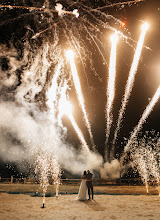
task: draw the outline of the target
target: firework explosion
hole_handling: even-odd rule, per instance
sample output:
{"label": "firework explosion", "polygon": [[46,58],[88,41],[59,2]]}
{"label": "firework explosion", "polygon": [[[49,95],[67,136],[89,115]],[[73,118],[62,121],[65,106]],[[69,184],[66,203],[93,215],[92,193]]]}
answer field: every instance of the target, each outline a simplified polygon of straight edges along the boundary
{"label": "firework explosion", "polygon": [[[112,39],[112,45],[107,47],[103,35],[106,30],[115,33],[119,36],[119,40],[134,48],[135,42],[130,36],[125,28],[122,31],[122,21],[109,14],[107,9],[115,6],[124,7],[124,5],[140,4],[144,1],[132,1],[120,2],[113,4],[107,4],[103,2],[101,7],[97,6],[93,7],[90,3],[79,1],[61,1],[61,3],[46,1],[38,3],[33,2],[31,6],[27,5],[27,0],[22,7],[17,1],[15,5],[0,5],[1,12],[9,17],[1,23],[2,29],[21,21],[24,26],[24,28],[14,30],[15,36],[12,36],[12,42],[10,32],[2,40],[7,46],[2,45],[1,55],[8,66],[8,77],[2,77],[1,81],[2,87],[2,101],[0,111],[6,113],[7,119],[2,112],[1,127],[6,129],[5,134],[2,138],[2,155],[4,159],[16,161],[21,160],[26,160],[40,150],[56,155],[61,166],[74,174],[80,173],[88,167],[91,169],[99,169],[101,166],[101,173],[106,173],[102,166],[103,162],[102,156],[98,152],[99,148],[95,146],[94,135],[92,128],[92,122],[88,108],[87,98],[84,92],[85,86],[89,88],[89,74],[86,73],[91,71],[98,82],[102,81],[102,76],[98,73],[94,56],[97,51],[105,67],[109,67],[109,73],[107,91],[107,99],[105,111],[106,119],[106,143],[105,149],[107,162],[111,159],[115,158],[115,145],[123,118],[125,109],[131,93],[142,50],[142,48],[150,49],[143,45],[148,25],[144,24],[137,46],[129,74],[121,107],[112,145],[111,156],[108,151],[109,145],[109,138],[113,121],[113,108],[115,92],[116,68],[116,40]],[[138,125],[134,130],[125,148],[125,151],[130,150],[135,139],[139,131],[155,105],[159,98],[159,87],[157,92],[143,114]],[[83,123],[86,125],[90,140],[86,141],[86,134],[79,125],[75,112],[72,112],[68,100],[72,101],[73,93],[76,93],[76,102],[82,112]],[[67,128],[64,114],[68,117],[80,142],[76,148],[67,142]],[[46,172],[45,169],[41,179],[44,193],[48,184],[47,176],[49,169],[47,159],[42,160],[46,165]],[[7,133],[14,137],[10,143],[6,142]],[[73,50],[75,55],[71,54],[66,58],[66,52],[68,49]],[[107,61],[106,54],[111,49],[109,66]],[[13,146],[6,157],[6,152],[8,152],[8,146]],[[12,14],[15,9],[17,18]],[[141,155],[139,161],[144,161]],[[11,105],[13,110],[9,111]],[[96,52],[93,51],[92,47],[94,47]]]}

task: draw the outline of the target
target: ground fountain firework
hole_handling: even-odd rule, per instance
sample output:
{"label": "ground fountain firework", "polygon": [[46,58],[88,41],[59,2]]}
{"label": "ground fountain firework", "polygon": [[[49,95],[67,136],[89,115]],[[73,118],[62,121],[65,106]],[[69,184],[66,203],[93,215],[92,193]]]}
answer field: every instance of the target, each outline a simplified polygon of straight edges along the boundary
{"label": "ground fountain firework", "polygon": [[[149,187],[150,185],[154,185],[157,189],[159,195],[159,190],[160,170],[160,162],[159,164],[160,158],[160,149],[159,151],[160,143],[160,139],[159,132],[151,131],[147,132],[143,135],[139,133],[133,141],[130,147],[130,152],[129,150],[128,155],[130,155],[130,161],[132,168],[137,170],[140,175],[142,181],[145,185],[146,187],[147,195],[149,192]],[[124,160],[120,161],[123,165]],[[126,153],[124,158],[123,156],[123,160],[127,155]]]}
{"label": "ground fountain firework", "polygon": [[38,155],[34,166],[35,166],[35,171],[36,179],[40,184],[40,189],[42,190],[43,196],[43,203],[42,208],[46,207],[45,206],[45,193],[46,195],[48,185],[53,182],[54,186],[55,184],[56,194],[56,198],[58,198],[59,187],[60,183],[61,171],[60,167],[58,163],[58,160],[55,155],[48,155],[45,151],[43,152],[42,152]]}

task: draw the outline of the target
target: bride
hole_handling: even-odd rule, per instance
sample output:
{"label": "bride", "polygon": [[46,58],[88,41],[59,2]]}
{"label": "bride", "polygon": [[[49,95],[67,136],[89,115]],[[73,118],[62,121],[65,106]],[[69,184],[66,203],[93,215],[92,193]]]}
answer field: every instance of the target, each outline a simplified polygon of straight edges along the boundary
{"label": "bride", "polygon": [[77,199],[82,201],[83,200],[87,200],[87,191],[86,178],[86,174],[87,174],[85,170],[81,177],[82,179],[80,186],[78,195]]}

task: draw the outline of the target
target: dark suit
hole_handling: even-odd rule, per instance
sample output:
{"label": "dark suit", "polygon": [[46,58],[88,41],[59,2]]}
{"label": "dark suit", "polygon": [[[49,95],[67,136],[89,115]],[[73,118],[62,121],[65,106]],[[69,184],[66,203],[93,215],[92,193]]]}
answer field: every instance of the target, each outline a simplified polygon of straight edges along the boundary
{"label": "dark suit", "polygon": [[93,183],[92,178],[93,174],[91,173],[87,173],[86,178],[86,183],[88,190],[89,200],[90,198],[90,190],[92,193],[92,200],[93,198]]}

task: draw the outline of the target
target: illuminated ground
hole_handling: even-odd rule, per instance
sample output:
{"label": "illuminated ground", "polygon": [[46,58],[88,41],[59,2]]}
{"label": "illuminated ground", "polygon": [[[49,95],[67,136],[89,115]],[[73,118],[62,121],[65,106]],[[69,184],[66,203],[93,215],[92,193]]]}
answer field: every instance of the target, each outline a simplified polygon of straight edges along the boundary
{"label": "illuminated ground", "polygon": [[[20,184],[0,184],[0,191],[7,191],[0,194],[0,219],[3,220],[14,219],[18,220],[25,219],[48,219],[57,219],[55,220],[64,219],[74,220],[83,219],[96,219],[94,220],[103,219],[111,219],[115,220],[122,219],[129,219],[154,220],[160,219],[160,212],[159,205],[160,199],[158,195],[152,195],[157,193],[154,187],[150,188],[150,195],[146,195],[146,191],[144,186],[96,186],[95,189],[96,194],[93,201],[89,201],[81,202],[76,200],[76,194],[72,194],[68,195],[64,194],[66,190],[68,194],[70,193],[74,193],[78,191],[78,186],[61,186],[61,195],[58,200],[54,197],[46,197],[46,208],[42,209],[42,198],[33,196],[33,192],[35,192],[38,188],[38,186],[29,184],[24,185]],[[54,194],[53,186],[49,186],[48,192],[53,192]],[[109,193],[105,195],[97,195],[97,193]],[[31,194],[15,194],[20,193],[32,192]],[[7,192],[13,192],[11,193],[5,193]]]}
{"label": "illuminated ground", "polygon": [[[142,186],[132,186],[134,185],[128,186],[108,185],[106,186],[94,186],[94,190],[95,194],[104,194],[131,195],[146,195],[146,190],[145,186],[141,185]],[[27,194],[33,194],[37,192],[41,192],[39,188],[39,185],[35,184],[0,184],[0,193],[4,192],[11,193],[20,194],[18,193]],[[76,186],[72,185],[66,185],[62,184],[64,185],[60,185],[60,194],[77,194],[78,192],[79,187],[77,184]],[[149,191],[149,195],[157,195],[158,197],[158,193],[155,187],[154,186],[150,186]],[[53,185],[49,185],[48,188],[47,193],[53,193],[53,196],[55,193],[55,189]]]}

